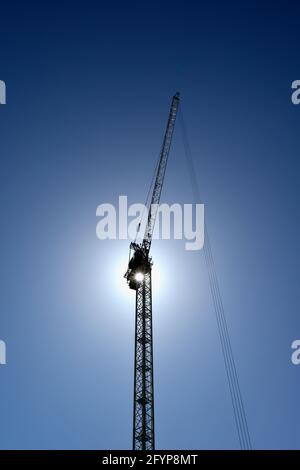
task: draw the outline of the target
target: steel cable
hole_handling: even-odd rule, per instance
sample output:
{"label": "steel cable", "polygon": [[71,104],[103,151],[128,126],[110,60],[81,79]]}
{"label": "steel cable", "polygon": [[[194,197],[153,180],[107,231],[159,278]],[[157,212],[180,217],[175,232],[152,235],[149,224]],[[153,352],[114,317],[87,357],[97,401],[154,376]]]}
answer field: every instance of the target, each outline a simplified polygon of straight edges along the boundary
{"label": "steel cable", "polygon": [[[208,273],[210,287],[216,318],[221,345],[224,362],[234,414],[237,431],[241,449],[248,450],[252,448],[250,435],[243,401],[240,388],[238,375],[232,349],[226,318],[221,295],[214,261],[207,226],[205,223],[205,230],[204,255]],[[181,108],[179,114],[181,126],[182,136],[185,155],[190,177],[193,195],[196,203],[201,203],[200,193],[196,176],[194,164],[188,140],[184,121]]]}

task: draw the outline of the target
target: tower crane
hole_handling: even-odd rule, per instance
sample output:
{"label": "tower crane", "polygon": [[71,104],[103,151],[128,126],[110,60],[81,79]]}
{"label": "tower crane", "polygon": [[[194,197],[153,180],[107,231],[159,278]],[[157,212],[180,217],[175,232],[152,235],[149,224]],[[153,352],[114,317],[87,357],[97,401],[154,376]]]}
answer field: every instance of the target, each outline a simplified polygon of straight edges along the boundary
{"label": "tower crane", "polygon": [[155,450],[154,419],[154,398],[153,375],[153,349],[152,326],[152,289],[151,280],[152,260],[149,254],[150,250],[155,222],[163,184],[179,103],[179,93],[175,93],[172,100],[165,133],[160,153],[159,162],[157,168],[144,236],[141,243],[131,242],[130,247],[129,263],[125,277],[130,288],[136,291],[135,324],[135,349],[134,372],[134,398],[133,421],[133,450]]}

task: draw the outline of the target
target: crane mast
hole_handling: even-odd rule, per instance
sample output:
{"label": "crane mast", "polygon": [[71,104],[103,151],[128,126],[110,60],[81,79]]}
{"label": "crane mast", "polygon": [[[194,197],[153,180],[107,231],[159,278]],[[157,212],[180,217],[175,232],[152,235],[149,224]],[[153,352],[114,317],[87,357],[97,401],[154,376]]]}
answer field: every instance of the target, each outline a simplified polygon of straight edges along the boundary
{"label": "crane mast", "polygon": [[135,352],[134,375],[134,399],[133,422],[133,450],[155,450],[154,419],[154,398],[153,375],[153,349],[152,326],[152,288],[151,279],[152,261],[149,255],[155,222],[163,184],[179,103],[179,93],[176,93],[172,100],[166,129],[161,149],[146,227],[143,241],[139,244],[134,242],[130,244],[130,258],[127,271],[125,275],[130,288],[136,291],[135,326]]}

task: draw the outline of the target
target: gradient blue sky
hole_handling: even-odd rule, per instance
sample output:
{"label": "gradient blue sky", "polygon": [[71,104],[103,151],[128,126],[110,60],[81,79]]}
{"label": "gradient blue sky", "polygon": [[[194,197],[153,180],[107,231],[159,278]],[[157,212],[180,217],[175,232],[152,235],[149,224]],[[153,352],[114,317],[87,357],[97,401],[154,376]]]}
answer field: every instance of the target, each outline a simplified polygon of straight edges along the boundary
{"label": "gradient blue sky", "polygon": [[[126,289],[122,275],[126,268],[129,244],[125,241],[99,241],[96,237],[96,206],[103,202],[115,203],[120,194],[127,194],[131,202],[143,202],[158,153],[172,93],[180,90],[213,248],[254,448],[299,448],[299,403],[300,369],[290,363],[291,341],[300,338],[299,296],[299,138],[300,108],[291,104],[291,81],[300,78],[299,48],[300,30],[300,7],[298,1],[273,1],[59,2],[10,1],[0,3],[0,78],[7,83],[7,105],[0,107],[1,200],[0,338],[6,341],[8,365],[0,367],[0,448],[57,448],[131,448],[133,379],[134,293]],[[203,255],[184,251],[183,242],[154,241],[152,251],[154,262],[154,300],[156,432],[157,448],[239,448]],[[177,127],[162,197],[164,202],[193,202],[180,134]]]}

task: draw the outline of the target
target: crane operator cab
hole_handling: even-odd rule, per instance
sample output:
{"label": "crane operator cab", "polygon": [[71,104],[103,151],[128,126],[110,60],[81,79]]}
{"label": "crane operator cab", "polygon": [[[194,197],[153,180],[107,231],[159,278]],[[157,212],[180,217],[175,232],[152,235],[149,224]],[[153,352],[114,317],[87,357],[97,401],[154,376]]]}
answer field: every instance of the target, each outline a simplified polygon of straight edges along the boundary
{"label": "crane operator cab", "polygon": [[143,245],[140,245],[136,243],[130,243],[129,259],[128,268],[124,276],[127,280],[130,289],[136,290],[142,283],[144,279],[145,274],[151,270],[152,263],[151,259],[148,254]]}

